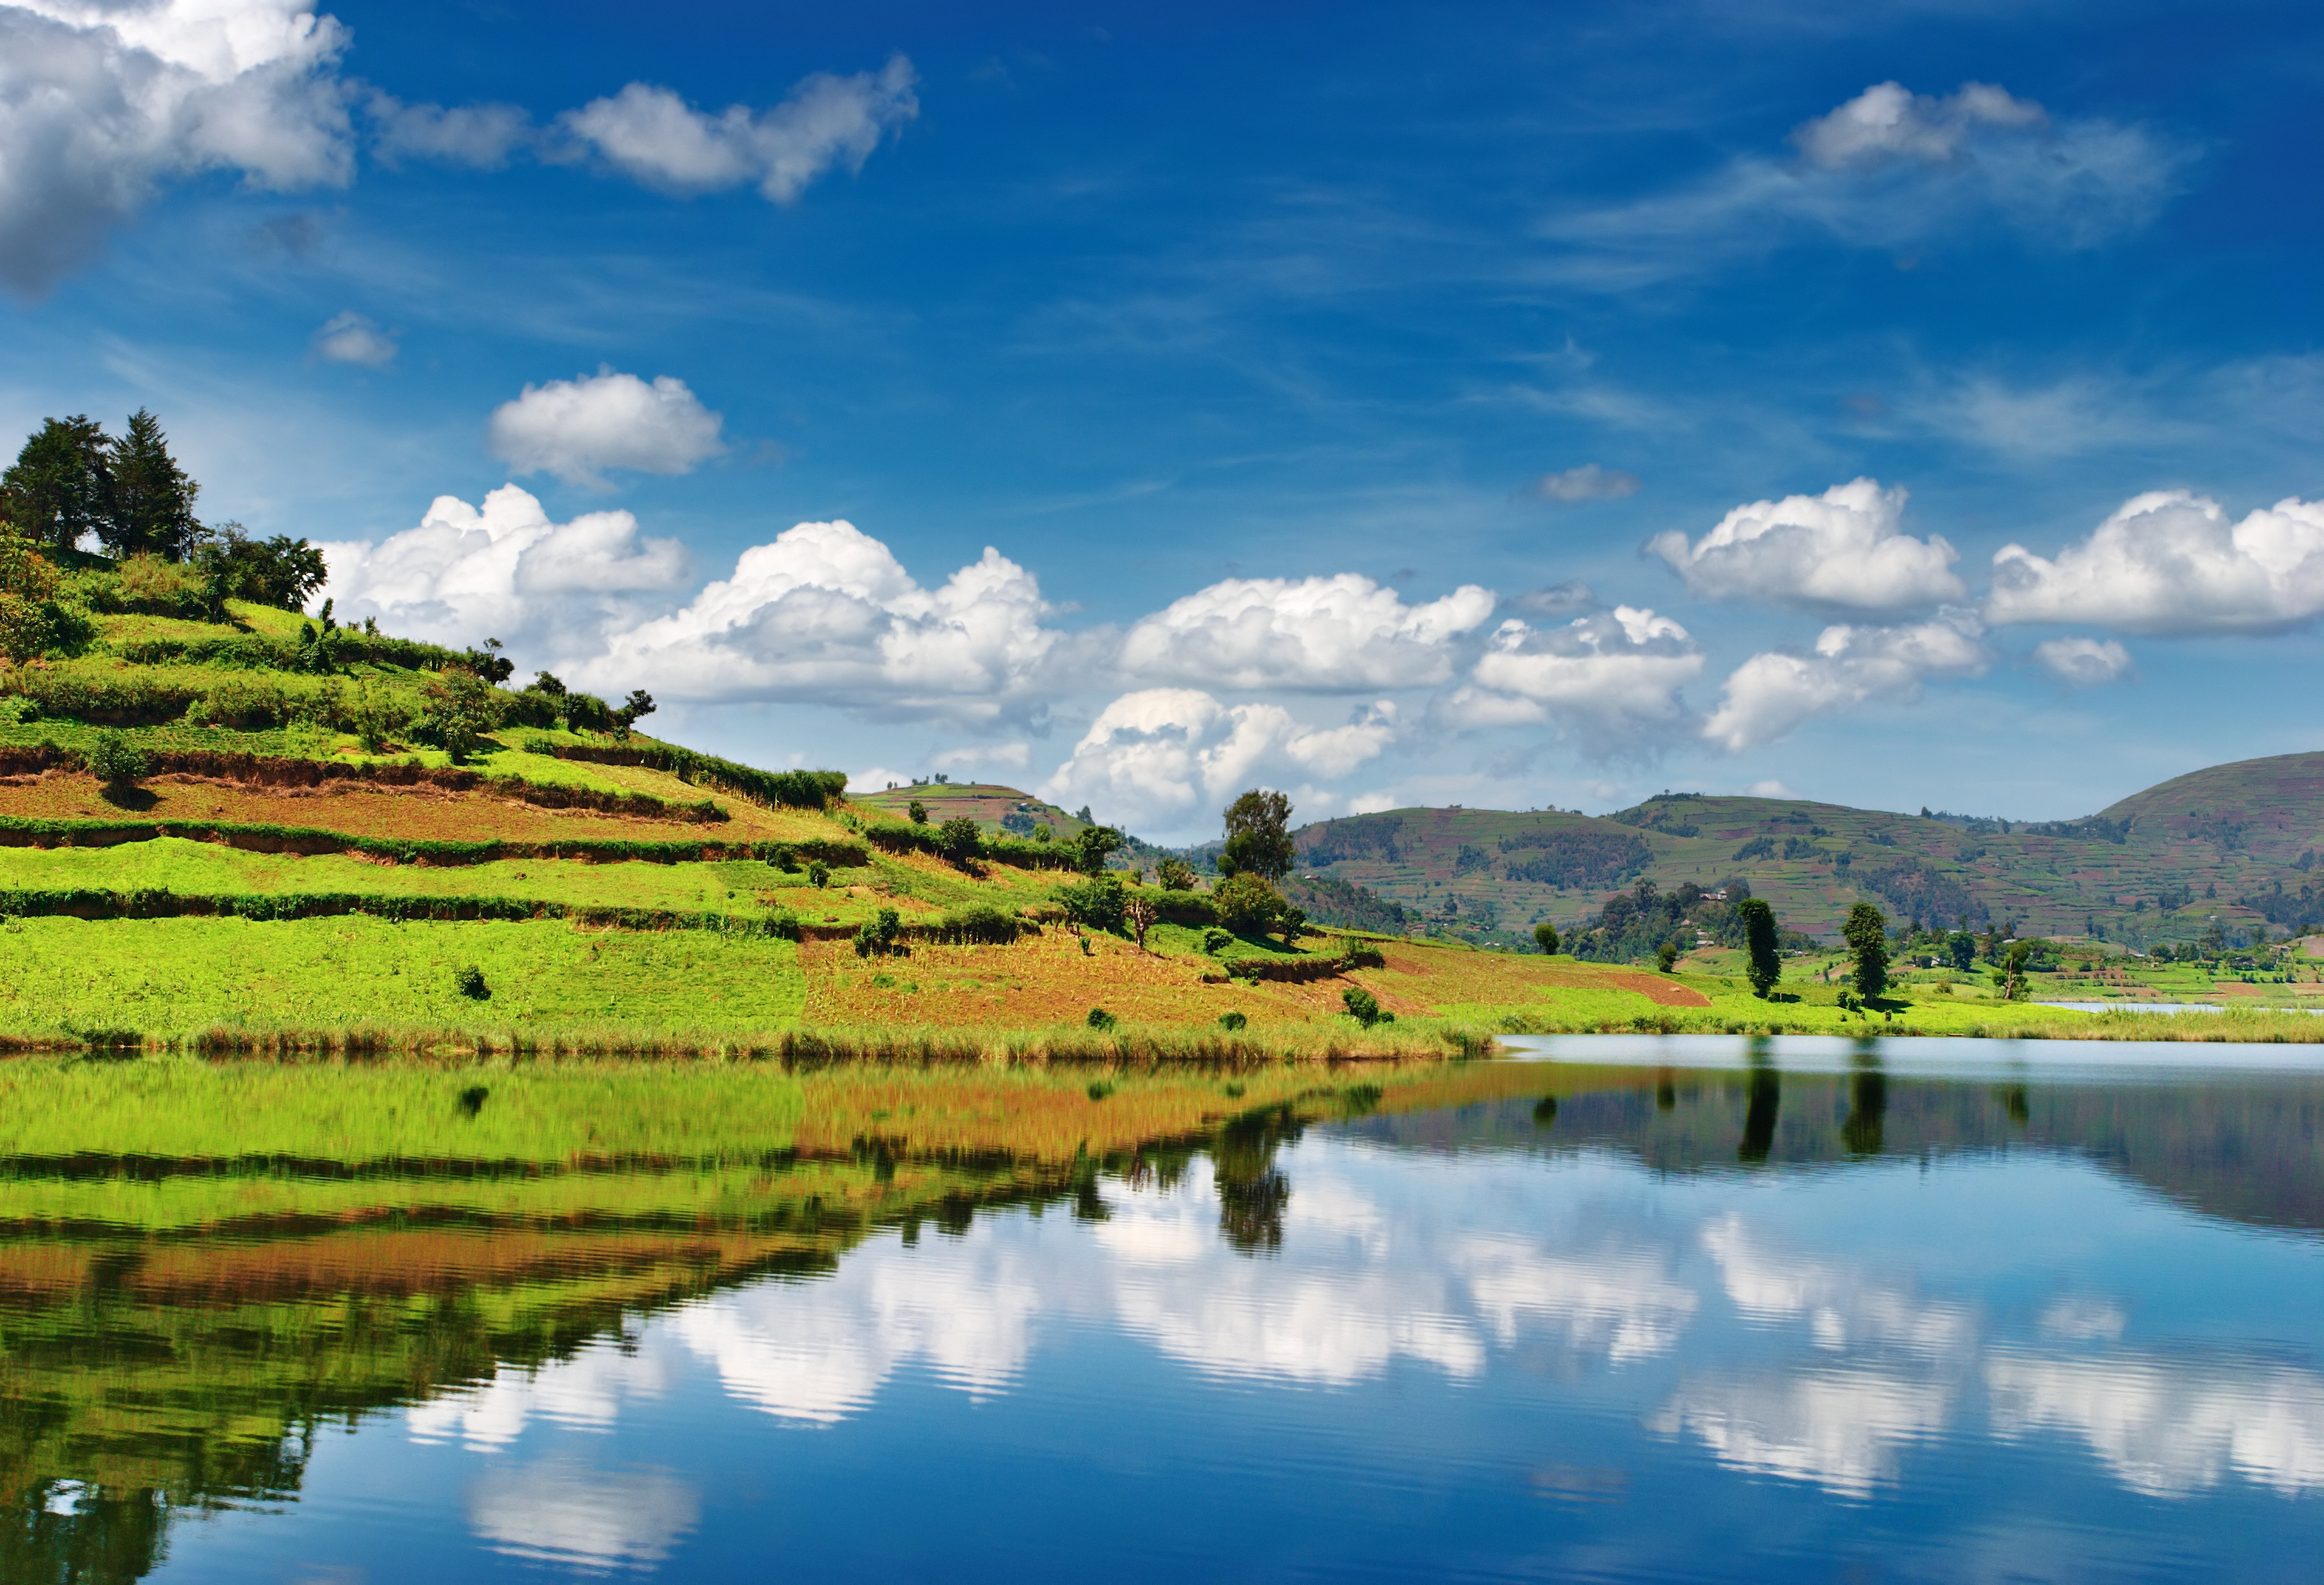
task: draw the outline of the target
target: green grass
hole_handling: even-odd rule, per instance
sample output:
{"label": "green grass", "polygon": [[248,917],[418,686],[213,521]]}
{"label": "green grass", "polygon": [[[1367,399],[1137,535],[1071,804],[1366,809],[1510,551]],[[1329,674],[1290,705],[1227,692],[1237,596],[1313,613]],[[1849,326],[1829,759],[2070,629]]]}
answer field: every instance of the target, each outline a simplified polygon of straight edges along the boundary
{"label": "green grass", "polygon": [[[627,1035],[757,1036],[794,1027],[805,1001],[805,982],[791,943],[696,931],[586,933],[561,922],[391,924],[364,916],[277,922],[206,918],[94,921],[54,917],[9,921],[0,942],[8,973],[0,986],[0,1036],[48,1040],[92,1030],[135,1031],[149,1037],[184,1038],[215,1029],[254,1036],[277,1031],[371,1030],[392,1036],[458,1029],[529,1038],[617,1039]],[[454,975],[468,964],[479,968],[493,996],[482,1001],[460,994]]]}

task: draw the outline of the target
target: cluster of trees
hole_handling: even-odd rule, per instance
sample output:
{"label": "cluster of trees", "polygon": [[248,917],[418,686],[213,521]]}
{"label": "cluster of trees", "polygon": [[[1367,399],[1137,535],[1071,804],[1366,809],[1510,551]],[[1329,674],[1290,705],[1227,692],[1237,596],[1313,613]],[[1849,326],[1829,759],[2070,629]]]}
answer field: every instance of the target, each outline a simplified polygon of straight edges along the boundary
{"label": "cluster of trees", "polygon": [[[17,661],[53,650],[73,653],[93,636],[88,610],[132,610],[222,622],[226,600],[238,598],[297,611],[323,585],[328,574],[320,550],[304,539],[254,539],[235,523],[205,526],[192,511],[199,488],[171,456],[157,419],[142,409],[116,438],[85,415],[45,420],[0,476],[0,652]],[[65,574],[86,535],[92,535],[120,565]]]}
{"label": "cluster of trees", "polygon": [[[1292,806],[1284,793],[1253,789],[1239,797],[1224,814],[1225,843],[1217,863],[1222,877],[1208,897],[1219,924],[1238,935],[1279,935],[1291,946],[1309,929],[1306,911],[1286,898],[1274,883],[1289,875],[1296,856],[1289,831]],[[1134,895],[1120,875],[1106,870],[1106,860],[1128,840],[1115,828],[1092,824],[1075,835],[1076,864],[1087,879],[1056,889],[1055,896],[1076,925],[1104,931],[1132,930],[1142,946],[1145,931],[1161,913],[1152,900]],[[1163,892],[1189,890],[1194,884],[1196,872],[1183,859],[1168,854],[1157,863],[1157,884]]]}

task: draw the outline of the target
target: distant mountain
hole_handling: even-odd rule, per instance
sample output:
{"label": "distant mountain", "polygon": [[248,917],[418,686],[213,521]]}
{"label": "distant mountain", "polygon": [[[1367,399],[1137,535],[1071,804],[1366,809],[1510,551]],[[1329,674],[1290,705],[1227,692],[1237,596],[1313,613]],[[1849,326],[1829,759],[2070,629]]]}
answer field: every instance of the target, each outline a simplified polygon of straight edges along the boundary
{"label": "distant mountain", "polygon": [[2135,945],[2198,938],[2214,925],[2231,936],[2324,921],[2324,883],[2314,845],[2324,830],[2324,752],[2226,764],[2172,779],[2077,821],[2033,823],[1936,814],[1899,815],[1800,800],[1667,793],[1608,817],[1455,808],[1397,810],[1320,822],[1296,833],[1302,872],[1351,882],[1412,912],[1427,933],[1487,940],[1521,936],[1539,918],[1567,928],[1597,911],[1608,897],[1646,878],[1666,889],[1686,880],[1709,887],[1738,876],[1790,926],[1829,937],[1856,901],[1871,899],[1894,918],[2011,924],[2034,935],[2099,935]]}

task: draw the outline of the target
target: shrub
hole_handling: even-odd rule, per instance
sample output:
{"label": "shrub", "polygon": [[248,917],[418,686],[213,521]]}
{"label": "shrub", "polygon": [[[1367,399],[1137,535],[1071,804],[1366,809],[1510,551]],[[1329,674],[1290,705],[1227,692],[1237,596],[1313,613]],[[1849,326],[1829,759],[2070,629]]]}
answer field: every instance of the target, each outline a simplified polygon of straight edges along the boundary
{"label": "shrub", "polygon": [[1347,1013],[1367,1029],[1383,1023],[1393,1023],[1394,1014],[1381,1009],[1375,995],[1363,988],[1351,985],[1342,991],[1343,1006]]}
{"label": "shrub", "polygon": [[1658,972],[1665,973],[1673,972],[1681,949],[1677,937],[1674,936],[1667,939],[1657,948],[1655,960]]}
{"label": "shrub", "polygon": [[769,865],[787,873],[797,871],[798,866],[797,850],[789,844],[777,844],[765,860]]}
{"label": "shrub", "polygon": [[1086,1018],[1087,1027],[1102,1031],[1111,1031],[1118,1026],[1118,1020],[1114,1015],[1101,1008],[1091,1008]]}
{"label": "shrub", "polygon": [[890,907],[879,909],[876,920],[861,926],[856,934],[853,944],[856,954],[860,957],[889,954],[897,950],[900,935],[899,912]]}
{"label": "shrub", "polygon": [[910,822],[916,825],[923,825],[927,823],[928,814],[925,804],[919,800],[914,799],[909,803],[908,812]]}
{"label": "shrub", "polygon": [[132,787],[147,773],[148,762],[143,751],[122,733],[109,731],[99,733],[85,756],[88,771],[110,788]]}
{"label": "shrub", "polygon": [[1557,932],[1553,924],[1544,921],[1534,927],[1533,935],[1540,951],[1545,955],[1555,955],[1561,942]]}
{"label": "shrub", "polygon": [[562,714],[568,729],[575,732],[607,732],[611,730],[612,712],[604,699],[591,694],[573,692],[564,695],[562,701]]}
{"label": "shrub", "polygon": [[817,859],[809,862],[807,871],[809,881],[817,889],[826,888],[830,879],[830,868],[824,861]]}
{"label": "shrub", "polygon": [[1205,954],[1214,955],[1231,943],[1234,938],[1231,933],[1224,929],[1213,926],[1205,929],[1203,937],[1203,949]]}
{"label": "shrub", "polygon": [[1053,894],[1072,922],[1085,928],[1109,932],[1118,931],[1123,926],[1127,907],[1126,889],[1119,878],[1111,875],[1101,875],[1079,883],[1056,888]]}
{"label": "shrub", "polygon": [[114,572],[114,598],[123,609],[165,616],[198,617],[204,611],[207,579],[194,566],[166,561],[151,552],[142,552],[125,558]]}
{"label": "shrub", "polygon": [[1277,926],[1287,948],[1296,949],[1299,939],[1308,929],[1307,917],[1303,909],[1286,904],[1277,915]]}
{"label": "shrub", "polygon": [[1267,880],[1254,873],[1244,871],[1221,882],[1211,896],[1221,923],[1237,935],[1264,934],[1279,918],[1286,906],[1283,898]]}
{"label": "shrub", "polygon": [[937,852],[945,859],[956,864],[964,863],[976,857],[982,847],[982,834],[975,820],[966,816],[958,816],[943,822],[937,832]]}
{"label": "shrub", "polygon": [[973,904],[947,914],[936,927],[936,933],[942,939],[955,944],[1005,945],[1014,941],[1023,929],[1023,921],[991,904]]}
{"label": "shrub", "polygon": [[484,679],[462,667],[447,667],[431,677],[420,688],[425,708],[420,723],[413,728],[413,736],[444,749],[456,764],[479,751],[484,735],[500,724],[501,697]]}
{"label": "shrub", "polygon": [[1195,872],[1189,863],[1172,854],[1158,861],[1156,871],[1157,882],[1164,890],[1177,891],[1190,890],[1194,883]]}
{"label": "shrub", "polygon": [[1034,842],[1042,844],[1047,844],[1053,840],[1054,834],[1050,825],[1046,823],[1038,823],[1033,826],[1031,834]]}
{"label": "shrub", "polygon": [[[1230,1032],[1238,1032],[1247,1027],[1249,1019],[1245,1014],[1238,1010],[1231,1010],[1221,1015],[1218,1021],[1222,1027]],[[1240,1087],[1230,1087],[1230,1094],[1240,1094]]]}
{"label": "shrub", "polygon": [[455,989],[461,995],[479,1001],[489,1000],[492,994],[479,968],[472,964],[458,969],[454,975]]}

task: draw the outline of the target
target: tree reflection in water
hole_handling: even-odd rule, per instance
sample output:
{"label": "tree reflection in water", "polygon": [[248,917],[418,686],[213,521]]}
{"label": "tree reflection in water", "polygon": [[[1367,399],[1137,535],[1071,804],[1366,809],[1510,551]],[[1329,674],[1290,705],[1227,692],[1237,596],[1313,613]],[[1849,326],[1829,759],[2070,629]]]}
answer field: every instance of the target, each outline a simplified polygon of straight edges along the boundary
{"label": "tree reflection in water", "polygon": [[1281,1146],[1297,1141],[1302,1130],[1301,1123],[1287,1106],[1244,1115],[1227,1124],[1220,1132],[1213,1151],[1222,1234],[1231,1248],[1246,1256],[1278,1251],[1283,1242],[1283,1217],[1291,1197],[1290,1184],[1275,1166],[1276,1152]]}

